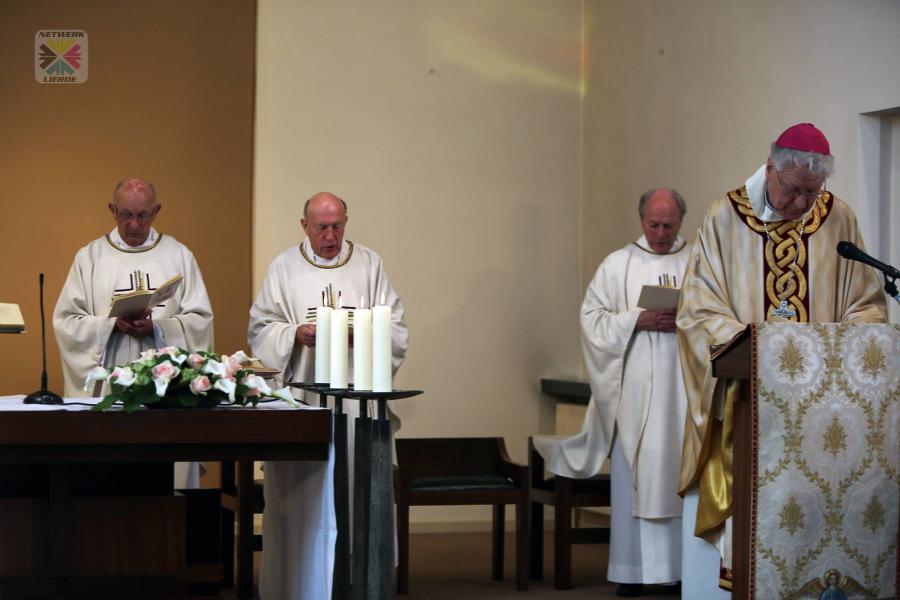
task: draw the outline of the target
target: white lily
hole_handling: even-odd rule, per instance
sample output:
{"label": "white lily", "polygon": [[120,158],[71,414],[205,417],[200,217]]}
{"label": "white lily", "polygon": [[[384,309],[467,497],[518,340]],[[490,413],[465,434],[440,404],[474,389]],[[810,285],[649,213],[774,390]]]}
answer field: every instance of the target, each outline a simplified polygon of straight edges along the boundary
{"label": "white lily", "polygon": [[285,387],[280,389],[272,391],[270,395],[274,397],[284,401],[293,407],[297,408],[301,406],[300,403],[295,400],[291,392],[289,387]]}
{"label": "white lily", "polygon": [[252,374],[245,377],[242,383],[252,390],[253,389],[258,390],[261,395],[271,395],[272,390],[268,385],[263,378],[254,374]]}
{"label": "white lily", "polygon": [[214,383],[213,388],[221,391],[227,394],[230,402],[234,403],[235,401],[236,382],[226,379],[219,379]]}
{"label": "white lily", "polygon": [[223,363],[215,360],[209,359],[203,369],[203,373],[215,375],[218,377],[223,378],[227,377],[227,369]]}
{"label": "white lily", "polygon": [[116,367],[110,375],[111,379],[111,382],[124,387],[129,387],[135,383],[136,376],[131,368],[127,367]]}
{"label": "white lily", "polygon": [[157,356],[157,351],[152,348],[141,352],[138,358],[131,362],[141,362],[153,359]]}
{"label": "white lily", "polygon": [[96,366],[89,372],[85,381],[83,391],[90,392],[92,384],[97,381],[103,381],[108,377],[109,373],[104,367]]}
{"label": "white lily", "polygon": [[166,353],[169,357],[168,361],[169,360],[176,363],[180,365],[184,363],[188,356],[187,354],[179,354],[176,352],[168,352]]}
{"label": "white lily", "polygon": [[250,362],[255,359],[245,354],[243,350],[239,350],[232,355],[241,365],[246,364]]}
{"label": "white lily", "polygon": [[168,386],[170,382],[170,379],[166,377],[157,377],[153,379],[155,387],[156,395],[160,397],[164,397],[166,393]]}

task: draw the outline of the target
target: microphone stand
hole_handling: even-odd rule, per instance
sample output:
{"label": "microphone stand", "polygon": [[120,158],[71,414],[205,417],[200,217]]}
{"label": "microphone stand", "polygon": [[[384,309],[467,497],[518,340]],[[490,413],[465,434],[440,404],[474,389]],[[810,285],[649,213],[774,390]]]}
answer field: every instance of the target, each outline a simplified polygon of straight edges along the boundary
{"label": "microphone stand", "polygon": [[894,298],[900,305],[900,293],[896,284],[896,279],[889,277],[886,274],[884,277],[884,289],[888,296]]}
{"label": "microphone stand", "polygon": [[43,365],[41,379],[41,389],[28,395],[24,400],[25,404],[61,405],[65,402],[59,395],[47,389],[46,351],[45,332],[45,322],[44,309],[43,290],[44,274],[40,273],[39,277],[40,291],[40,297],[42,344],[42,355]]}

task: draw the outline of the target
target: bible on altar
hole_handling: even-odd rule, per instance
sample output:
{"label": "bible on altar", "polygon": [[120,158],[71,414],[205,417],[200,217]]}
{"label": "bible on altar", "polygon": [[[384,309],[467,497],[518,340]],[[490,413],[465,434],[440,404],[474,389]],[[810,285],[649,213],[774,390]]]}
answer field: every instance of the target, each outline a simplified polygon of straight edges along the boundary
{"label": "bible on altar", "polygon": [[172,297],[183,279],[183,275],[177,275],[162,284],[154,291],[140,290],[113,297],[110,306],[109,317],[125,317],[148,309],[164,302]]}

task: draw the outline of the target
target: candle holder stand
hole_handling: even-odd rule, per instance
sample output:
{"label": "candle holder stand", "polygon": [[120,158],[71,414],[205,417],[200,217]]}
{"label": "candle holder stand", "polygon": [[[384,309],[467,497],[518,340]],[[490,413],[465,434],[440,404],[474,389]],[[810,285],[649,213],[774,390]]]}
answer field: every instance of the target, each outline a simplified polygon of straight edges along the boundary
{"label": "candle holder stand", "polygon": [[[408,398],[422,394],[422,390],[398,390],[387,392],[357,391],[352,388],[334,389],[325,384],[290,383],[294,387],[319,395],[319,405],[326,407],[328,395],[335,399],[334,420],[335,465],[334,470],[336,525],[338,532],[336,541],[332,599],[339,600],[394,599],[394,547],[393,472],[390,421],[387,414],[387,401]],[[343,409],[343,399],[359,401],[359,415],[355,420],[354,435],[353,521],[351,530],[349,504],[348,421]],[[369,416],[369,400],[377,402],[374,418]],[[349,544],[352,535],[353,553]]]}

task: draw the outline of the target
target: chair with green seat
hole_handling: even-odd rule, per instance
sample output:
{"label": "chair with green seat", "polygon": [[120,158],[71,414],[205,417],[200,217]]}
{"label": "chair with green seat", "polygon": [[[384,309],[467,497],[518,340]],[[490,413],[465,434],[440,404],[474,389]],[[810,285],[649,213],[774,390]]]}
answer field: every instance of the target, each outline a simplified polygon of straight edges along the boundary
{"label": "chair with green seat", "polygon": [[513,503],[516,507],[516,586],[518,590],[526,590],[528,585],[529,537],[529,474],[527,466],[512,462],[509,458],[502,438],[396,438],[397,465],[394,481],[397,510],[398,562],[397,590],[400,595],[408,593],[409,569],[409,507],[429,505],[493,505],[493,534],[492,575],[495,580],[503,580],[504,528],[505,506]]}

